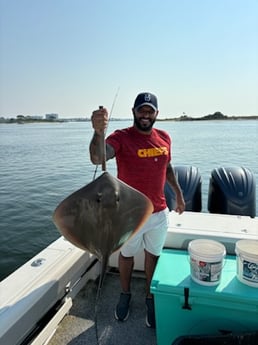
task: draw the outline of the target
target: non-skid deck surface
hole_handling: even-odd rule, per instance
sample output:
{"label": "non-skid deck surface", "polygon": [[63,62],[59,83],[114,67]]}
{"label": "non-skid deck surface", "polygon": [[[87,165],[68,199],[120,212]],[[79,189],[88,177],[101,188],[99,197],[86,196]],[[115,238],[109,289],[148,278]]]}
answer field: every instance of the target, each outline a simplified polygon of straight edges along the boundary
{"label": "non-skid deck surface", "polygon": [[119,298],[120,290],[119,278],[117,274],[107,274],[105,278],[99,299],[97,305],[97,315],[95,318],[95,303],[97,287],[97,282],[89,281],[76,297],[72,308],[69,314],[63,319],[49,345],[84,345],[88,344],[93,345],[156,345],[156,334],[154,329],[147,328],[145,324],[146,311],[145,304],[145,280],[141,277],[134,277],[132,281],[132,296],[130,312],[128,320],[124,322],[118,322],[114,317],[114,310]]}

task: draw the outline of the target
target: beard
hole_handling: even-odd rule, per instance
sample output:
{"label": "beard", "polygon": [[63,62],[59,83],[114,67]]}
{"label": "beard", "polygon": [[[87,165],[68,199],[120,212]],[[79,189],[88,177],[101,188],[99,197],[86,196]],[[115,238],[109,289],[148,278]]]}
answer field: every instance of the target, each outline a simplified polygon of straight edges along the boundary
{"label": "beard", "polygon": [[143,123],[140,121],[144,119],[144,117],[140,118],[136,118],[135,114],[134,117],[134,124],[140,131],[147,132],[151,130],[156,120],[156,118],[152,120],[149,119],[148,122],[144,123]]}

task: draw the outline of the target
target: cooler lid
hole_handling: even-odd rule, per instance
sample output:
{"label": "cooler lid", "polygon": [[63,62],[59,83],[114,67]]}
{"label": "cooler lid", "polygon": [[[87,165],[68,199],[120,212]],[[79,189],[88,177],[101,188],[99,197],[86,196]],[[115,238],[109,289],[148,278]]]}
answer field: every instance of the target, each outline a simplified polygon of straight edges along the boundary
{"label": "cooler lid", "polygon": [[163,293],[184,296],[184,288],[189,288],[189,295],[193,297],[210,297],[218,299],[224,299],[228,301],[234,301],[258,304],[258,288],[248,286],[239,281],[236,276],[236,270],[237,268],[235,256],[226,256],[222,272],[220,283],[215,286],[205,286],[197,283],[192,280],[190,272],[190,258],[187,251],[180,250],[164,249],[158,261],[151,284],[151,292],[155,295],[156,294]]}

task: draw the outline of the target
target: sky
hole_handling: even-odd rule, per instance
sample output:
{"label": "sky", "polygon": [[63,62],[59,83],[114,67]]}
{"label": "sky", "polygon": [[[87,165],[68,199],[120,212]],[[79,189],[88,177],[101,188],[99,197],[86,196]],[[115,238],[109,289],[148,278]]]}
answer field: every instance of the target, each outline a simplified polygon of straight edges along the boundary
{"label": "sky", "polygon": [[157,95],[159,103],[160,118],[187,116],[199,117],[219,111],[228,116],[258,115],[258,0],[60,0],[0,0],[0,117],[14,117],[18,115],[44,115],[48,113],[58,113],[61,118],[78,117],[88,117],[100,104],[111,110],[113,104],[112,118],[130,118],[134,99],[139,92],[151,92]]}

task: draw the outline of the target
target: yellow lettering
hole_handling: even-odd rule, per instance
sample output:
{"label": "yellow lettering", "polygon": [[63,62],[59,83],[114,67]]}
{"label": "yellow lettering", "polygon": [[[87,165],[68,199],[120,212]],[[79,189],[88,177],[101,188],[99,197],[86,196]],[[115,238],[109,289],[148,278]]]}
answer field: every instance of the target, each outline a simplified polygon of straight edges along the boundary
{"label": "yellow lettering", "polygon": [[139,149],[137,153],[139,158],[154,157],[164,155],[168,155],[168,151],[167,147],[156,147],[152,148],[144,149]]}
{"label": "yellow lettering", "polygon": [[146,157],[146,153],[144,152],[147,150],[143,149],[139,149],[138,151],[138,155],[141,159],[142,158]]}

